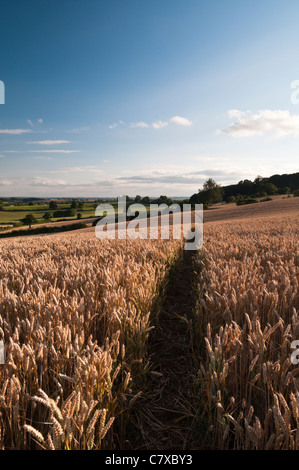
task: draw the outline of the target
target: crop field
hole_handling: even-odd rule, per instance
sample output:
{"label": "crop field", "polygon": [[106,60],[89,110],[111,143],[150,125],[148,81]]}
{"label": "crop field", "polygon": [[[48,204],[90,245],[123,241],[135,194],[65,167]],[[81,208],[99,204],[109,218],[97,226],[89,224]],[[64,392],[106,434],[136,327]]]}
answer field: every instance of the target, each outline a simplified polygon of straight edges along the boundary
{"label": "crop field", "polygon": [[298,366],[291,364],[291,342],[299,339],[299,258],[298,235],[299,214],[291,217],[284,216],[212,223],[207,226],[205,234],[206,243],[198,258],[197,267],[199,273],[198,298],[196,309],[196,336],[200,346],[201,359],[198,374],[198,386],[203,412],[201,419],[206,429],[205,447],[216,449],[299,449],[299,397]]}
{"label": "crop field", "polygon": [[76,233],[3,240],[0,244],[0,338],[5,344],[5,364],[0,366],[0,449],[185,449],[299,449],[299,369],[291,360],[291,343],[299,338],[299,250],[298,245],[299,199],[273,201],[249,207],[221,207],[206,213],[203,248],[197,252],[183,252],[181,240],[97,240],[92,227]]}
{"label": "crop field", "polygon": [[[14,224],[20,222],[26,215],[31,214],[40,222],[43,221],[44,214],[48,212],[52,215],[55,210],[50,210],[48,204],[31,205],[24,205],[14,206],[12,205],[4,207],[4,210],[0,210],[0,224]],[[61,219],[72,220],[77,219],[77,213],[81,212],[82,218],[89,218],[94,217],[95,213],[95,209],[94,204],[90,203],[84,203],[82,209],[78,210],[74,216],[53,217],[50,219],[54,222]],[[62,204],[60,203],[57,209],[61,211],[65,210],[70,209],[70,204]]]}
{"label": "crop field", "polygon": [[[30,214],[34,216],[39,223],[45,222],[44,220],[44,216],[47,212],[52,215],[51,220],[52,223],[62,220],[72,221],[77,219],[77,213],[81,214],[82,219],[89,219],[95,217],[95,211],[97,204],[85,202],[81,209],[76,209],[75,214],[71,216],[63,215],[59,217],[52,217],[55,210],[63,211],[71,208],[71,204],[59,204],[57,209],[51,211],[48,204],[42,204],[30,206],[29,205],[15,206],[5,206],[4,210],[0,210],[0,225],[10,224],[14,224],[22,221],[25,216]],[[108,202],[113,206],[116,214],[118,214],[118,203],[114,201]],[[147,205],[145,210],[149,211],[149,206]]]}
{"label": "crop field", "polygon": [[98,467],[125,465],[127,469],[144,470],[146,465],[200,468],[206,455],[229,459],[241,456],[243,466],[256,451],[299,451],[299,175],[297,145],[299,138],[299,79],[295,65],[299,31],[299,0],[186,0],[141,1],[135,0],[14,0],[1,2],[0,27],[0,456],[39,456],[47,460],[74,456],[76,463],[94,456]]}
{"label": "crop field", "polygon": [[29,211],[1,211],[0,214],[0,223],[3,224],[9,224],[19,222],[28,214],[32,214],[38,219],[42,219],[44,214],[45,214],[45,211],[34,211],[27,210]]}
{"label": "crop field", "polygon": [[6,367],[0,366],[0,447],[8,449],[40,448],[49,449],[96,449],[123,445],[128,410],[138,398],[138,377],[145,373],[146,367],[144,351],[149,330],[149,314],[160,285],[177,248],[178,242],[159,241],[153,242],[118,242],[108,241],[99,243],[97,239],[88,235],[72,236],[68,238],[56,236],[34,239],[34,244],[27,240],[11,241],[2,241],[0,249],[0,337],[6,344]]}

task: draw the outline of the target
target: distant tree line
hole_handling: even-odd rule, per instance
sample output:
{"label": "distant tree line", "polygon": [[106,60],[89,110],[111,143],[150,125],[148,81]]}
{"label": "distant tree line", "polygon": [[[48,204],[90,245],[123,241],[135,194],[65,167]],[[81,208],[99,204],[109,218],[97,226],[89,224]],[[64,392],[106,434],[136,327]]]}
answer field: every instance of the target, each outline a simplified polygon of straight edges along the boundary
{"label": "distant tree line", "polygon": [[293,173],[295,174],[274,175],[268,178],[264,178],[259,176],[253,181],[246,179],[241,181],[237,184],[229,185],[221,187],[211,177],[203,186],[203,188],[193,195],[191,197],[189,201],[192,204],[202,204],[207,207],[213,203],[217,203],[222,201],[230,203],[235,202],[239,205],[257,202],[256,198],[265,197],[280,194],[294,194],[296,197],[299,190],[299,173]]}
{"label": "distant tree line", "polygon": [[293,192],[299,188],[299,173],[293,173],[295,174],[274,175],[268,178],[264,178],[259,176],[253,181],[247,179],[242,181],[237,184],[225,186],[223,188],[223,198],[226,202],[230,196],[236,196],[240,195],[245,196],[251,196],[262,197],[266,195],[285,194],[295,193]]}

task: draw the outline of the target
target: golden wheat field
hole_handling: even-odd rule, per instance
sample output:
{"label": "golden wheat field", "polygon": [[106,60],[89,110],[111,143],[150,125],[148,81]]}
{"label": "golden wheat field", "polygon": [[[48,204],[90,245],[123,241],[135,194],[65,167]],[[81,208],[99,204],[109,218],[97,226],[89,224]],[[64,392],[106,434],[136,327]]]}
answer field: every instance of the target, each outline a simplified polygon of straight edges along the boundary
{"label": "golden wheat field", "polygon": [[126,413],[141,394],[134,382],[146,369],[144,349],[149,330],[149,318],[151,307],[171,259],[174,255],[178,242],[106,241],[99,243],[95,236],[81,234],[68,237],[58,236],[16,240],[2,242],[0,248],[0,339],[4,340],[6,347],[6,366],[0,366],[0,448],[5,449],[100,449],[123,445],[126,423]]}
{"label": "golden wheat field", "polygon": [[205,233],[205,244],[198,258],[199,283],[198,287],[199,295],[196,308],[197,337],[202,344],[198,383],[206,429],[205,444],[208,448],[222,449],[299,449],[299,368],[291,363],[291,342],[299,338],[299,293],[298,288],[299,272],[298,224],[299,218],[298,213],[290,216],[261,217],[208,224]]}
{"label": "golden wheat field", "polygon": [[[134,449],[133,432],[140,448],[150,448],[151,442],[173,449],[181,441],[191,449],[299,449],[299,368],[291,362],[291,342],[299,339],[299,249],[298,248],[298,201],[280,201],[279,212],[274,201],[267,207],[261,204],[241,211],[235,207],[210,211],[204,226],[204,246],[199,252],[192,253],[192,264],[183,257],[181,241],[109,240],[99,242],[89,229],[85,232],[0,241],[0,340],[5,342],[5,365],[0,365],[0,449]],[[154,325],[160,328],[158,343],[166,350],[168,339],[177,342],[180,334],[184,335],[182,351],[188,351],[188,341],[193,354],[165,361],[167,369],[151,363],[151,355],[148,354],[149,339],[156,335]],[[176,332],[159,327],[159,320],[165,314],[163,300],[171,272],[172,289],[176,291],[176,283],[182,282],[187,270],[193,279],[183,301],[178,298],[180,294],[168,298],[167,306],[173,300],[168,319],[175,324],[182,320],[189,333],[179,327]],[[181,262],[180,277],[175,277],[176,267]],[[181,383],[174,390],[167,383]],[[171,416],[170,403],[175,403],[176,408]],[[175,374],[187,374],[175,380]],[[142,435],[149,444],[142,444]],[[160,341],[164,333],[167,341]]]}

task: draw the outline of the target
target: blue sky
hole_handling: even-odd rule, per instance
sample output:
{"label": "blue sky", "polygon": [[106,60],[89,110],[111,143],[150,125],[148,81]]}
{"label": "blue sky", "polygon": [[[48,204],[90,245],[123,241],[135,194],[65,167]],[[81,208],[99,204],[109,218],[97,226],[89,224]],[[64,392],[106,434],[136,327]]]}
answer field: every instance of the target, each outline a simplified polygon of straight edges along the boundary
{"label": "blue sky", "polygon": [[5,104],[0,106],[0,196],[114,196],[125,194],[187,196],[197,191],[209,176],[222,184],[233,183],[246,178],[298,171],[299,104],[291,100],[291,83],[299,78],[299,5],[297,0],[205,0],[25,0],[3,0],[1,4],[0,27],[0,79],[5,85]]}

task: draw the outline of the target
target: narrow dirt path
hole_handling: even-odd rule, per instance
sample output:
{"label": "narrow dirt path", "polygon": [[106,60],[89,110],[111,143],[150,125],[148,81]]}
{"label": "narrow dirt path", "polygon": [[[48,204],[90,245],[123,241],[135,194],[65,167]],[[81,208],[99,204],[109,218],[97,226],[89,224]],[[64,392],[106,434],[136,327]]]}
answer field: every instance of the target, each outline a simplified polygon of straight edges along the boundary
{"label": "narrow dirt path", "polygon": [[159,313],[157,324],[150,337],[148,348],[151,367],[143,392],[143,398],[139,401],[135,422],[140,438],[135,448],[155,450],[179,450],[195,448],[192,442],[192,424],[194,420],[194,412],[192,408],[192,400],[193,379],[196,375],[192,353],[192,341],[190,327],[190,323],[193,313],[195,299],[194,284],[194,259],[195,253],[191,251],[184,251],[178,266],[173,270],[165,299]]}

